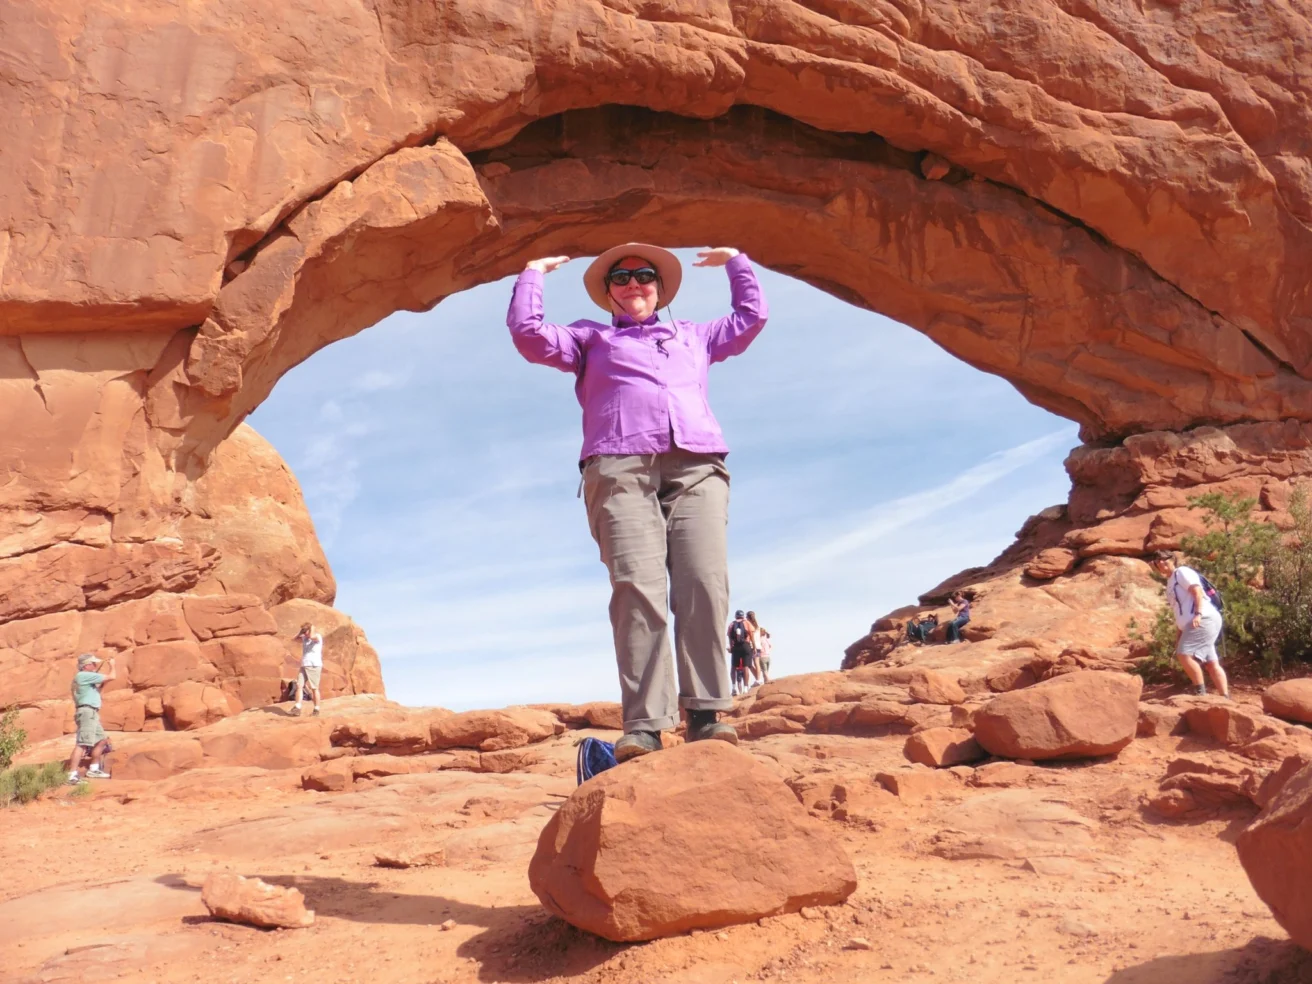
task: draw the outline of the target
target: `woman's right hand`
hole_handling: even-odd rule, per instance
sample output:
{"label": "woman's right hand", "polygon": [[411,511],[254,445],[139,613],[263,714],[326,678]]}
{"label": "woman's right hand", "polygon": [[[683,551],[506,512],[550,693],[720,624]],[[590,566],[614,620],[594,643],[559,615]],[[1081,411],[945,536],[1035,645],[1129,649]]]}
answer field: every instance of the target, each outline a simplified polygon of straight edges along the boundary
{"label": "woman's right hand", "polygon": [[569,256],[554,256],[536,259],[529,261],[526,265],[526,269],[534,270],[545,274],[553,271],[571,259]]}

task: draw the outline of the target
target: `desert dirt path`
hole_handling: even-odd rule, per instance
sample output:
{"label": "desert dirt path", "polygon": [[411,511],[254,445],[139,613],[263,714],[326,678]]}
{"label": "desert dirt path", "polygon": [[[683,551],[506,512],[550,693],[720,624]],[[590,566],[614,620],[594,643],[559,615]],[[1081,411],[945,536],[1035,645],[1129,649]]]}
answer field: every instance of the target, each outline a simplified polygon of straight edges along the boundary
{"label": "desert dirt path", "polygon": [[[838,833],[857,866],[860,886],[847,904],[644,944],[618,945],[582,933],[543,912],[528,887],[526,871],[540,828],[572,787],[573,731],[550,740],[539,772],[496,775],[452,771],[393,776],[340,793],[225,786],[222,770],[197,775],[186,800],[154,795],[148,783],[106,783],[85,799],[61,795],[0,814],[5,877],[0,886],[0,978],[6,981],[315,982],[577,982],[581,984],[724,984],[759,980],[809,982],[1069,982],[1073,984],[1277,984],[1312,981],[1312,960],[1290,943],[1250,887],[1230,842],[1252,814],[1232,813],[1201,824],[1152,823],[1140,809],[1141,796],[1155,789],[1167,759],[1190,739],[1164,737],[1136,741],[1112,762],[1040,766],[1005,763],[944,774],[894,795],[873,782],[875,771],[904,766],[901,737],[773,736],[741,746],[772,764]],[[269,931],[212,921],[200,901],[198,886],[217,868],[300,888],[318,917],[309,929]],[[446,849],[446,865],[396,870],[374,866],[375,851],[438,847]],[[731,830],[709,830],[712,840],[733,837]]]}

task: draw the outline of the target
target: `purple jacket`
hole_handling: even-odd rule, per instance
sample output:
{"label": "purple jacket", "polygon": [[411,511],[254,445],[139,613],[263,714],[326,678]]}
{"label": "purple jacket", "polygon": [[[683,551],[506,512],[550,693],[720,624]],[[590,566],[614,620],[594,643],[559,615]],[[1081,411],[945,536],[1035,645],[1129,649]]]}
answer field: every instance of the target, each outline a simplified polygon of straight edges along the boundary
{"label": "purple jacket", "polygon": [[672,444],[692,452],[723,453],[728,450],[707,401],[707,372],[710,364],[743,352],[764,326],[767,316],[766,303],[746,254],[739,254],[726,263],[734,313],[707,323],[683,321],[660,322],[654,315],[641,325],[622,315],[610,325],[584,319],[564,326],[544,323],[542,297],[543,274],[529,269],[519,275],[506,319],[516,348],[527,360],[577,374],[575,391],[583,412],[584,439],[580,459],[602,454],[649,454],[670,451]]}

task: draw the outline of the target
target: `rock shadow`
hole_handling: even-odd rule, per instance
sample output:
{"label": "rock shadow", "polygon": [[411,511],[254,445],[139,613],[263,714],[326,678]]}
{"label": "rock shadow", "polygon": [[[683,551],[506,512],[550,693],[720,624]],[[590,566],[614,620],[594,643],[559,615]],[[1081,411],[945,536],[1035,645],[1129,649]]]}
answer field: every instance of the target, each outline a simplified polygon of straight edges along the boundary
{"label": "rock shadow", "polygon": [[298,889],[304,894],[306,907],[323,916],[367,923],[383,923],[431,926],[434,933],[442,932],[438,927],[449,918],[459,926],[482,926],[484,931],[459,945],[456,954],[479,963],[479,980],[523,984],[586,973],[631,945],[614,943],[577,929],[535,905],[485,906],[436,895],[403,894],[380,888],[379,883],[309,875],[257,875],[268,883]]}
{"label": "rock shadow", "polygon": [[1116,971],[1106,979],[1105,984],[1306,984],[1312,980],[1312,955],[1289,940],[1278,940],[1265,937],[1256,937],[1244,946],[1221,951],[1205,953],[1158,957],[1136,966]]}

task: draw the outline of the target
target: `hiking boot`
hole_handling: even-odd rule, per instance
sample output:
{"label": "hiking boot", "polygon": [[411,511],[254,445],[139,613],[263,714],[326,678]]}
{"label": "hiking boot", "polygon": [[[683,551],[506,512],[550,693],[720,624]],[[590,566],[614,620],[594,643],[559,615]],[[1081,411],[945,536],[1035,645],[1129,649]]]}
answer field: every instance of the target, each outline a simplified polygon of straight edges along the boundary
{"label": "hiking boot", "polygon": [[735,745],[739,742],[737,732],[731,725],[718,721],[718,712],[711,710],[687,710],[687,728],[686,741],[692,742],[710,739],[723,740]]}
{"label": "hiking boot", "polygon": [[624,734],[616,743],[614,747],[614,754],[617,762],[623,762],[629,759],[662,749],[662,743],[658,732],[644,731],[636,731]]}

